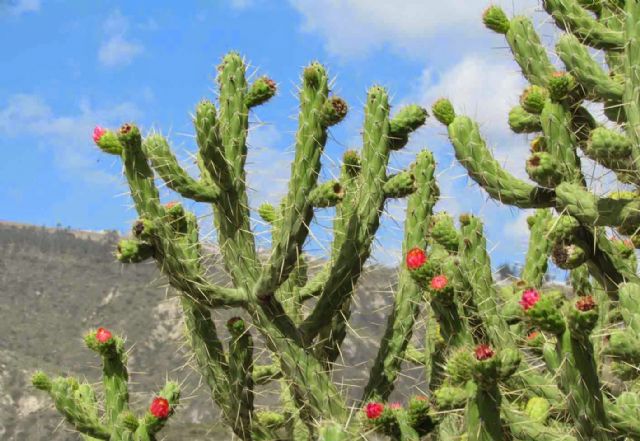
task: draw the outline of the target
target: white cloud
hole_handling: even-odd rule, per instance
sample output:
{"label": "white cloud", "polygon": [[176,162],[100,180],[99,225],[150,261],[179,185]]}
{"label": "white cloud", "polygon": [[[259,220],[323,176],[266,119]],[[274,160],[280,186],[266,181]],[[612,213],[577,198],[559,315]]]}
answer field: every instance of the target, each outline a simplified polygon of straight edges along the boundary
{"label": "white cloud", "polygon": [[116,10],[106,19],[103,26],[105,37],[98,51],[98,58],[101,64],[107,67],[117,67],[124,66],[131,63],[135,57],[139,55],[144,51],[144,47],[139,43],[129,39],[127,35],[129,24],[128,19],[121,14],[121,12]]}
{"label": "white cloud", "polygon": [[232,7],[232,8],[242,10],[247,8],[253,5],[254,4],[254,0],[231,0],[230,3]]}
{"label": "white cloud", "polygon": [[42,97],[35,95],[17,94],[9,97],[6,105],[0,108],[0,135],[11,138],[16,137],[34,137],[40,147],[53,149],[56,164],[66,170],[80,173],[86,179],[96,183],[113,183],[115,178],[95,169],[95,157],[91,155],[96,149],[91,138],[93,129],[97,124],[105,126],[120,124],[123,119],[140,118],[141,112],[133,103],[125,102],[105,108],[94,109],[87,100],[79,102],[77,113],[68,115],[57,115]]}
{"label": "white cloud", "polygon": [[[413,56],[426,56],[430,50],[427,41],[436,38],[433,42],[437,44],[452,38],[467,38],[482,31],[481,14],[489,4],[502,4],[508,12],[513,10],[511,0],[496,1],[482,0],[451,0],[447,1],[435,0],[406,0],[400,1],[376,0],[290,0],[291,5],[303,16],[303,30],[321,35],[325,40],[327,50],[332,54],[347,57],[365,54],[387,45],[399,50],[411,52]],[[527,0],[519,3],[518,12],[537,5],[537,0]]]}
{"label": "white cloud", "polygon": [[6,5],[0,5],[7,10],[10,15],[17,16],[21,15],[25,13],[33,12],[37,12],[41,9],[41,4],[40,0],[17,0],[13,1],[8,1]]}

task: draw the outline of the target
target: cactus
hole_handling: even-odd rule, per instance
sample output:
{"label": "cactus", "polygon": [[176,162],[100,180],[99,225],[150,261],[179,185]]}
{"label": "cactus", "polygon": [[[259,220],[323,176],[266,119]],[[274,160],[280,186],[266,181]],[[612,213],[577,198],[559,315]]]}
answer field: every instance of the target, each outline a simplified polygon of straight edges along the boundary
{"label": "cactus", "polygon": [[[516,133],[538,133],[526,168],[536,185],[520,180],[504,170],[490,154],[475,122],[457,114],[449,100],[441,99],[432,106],[435,118],[446,126],[458,160],[489,195],[506,204],[538,210],[529,219],[530,241],[522,278],[509,286],[495,285],[481,219],[467,213],[457,223],[446,213],[433,213],[439,196],[433,154],[423,149],[408,168],[393,175],[387,172],[389,159],[427,119],[427,111],[412,104],[392,114],[387,90],[374,85],[366,96],[361,151],[345,151],[339,177],[321,182],[321,158],[330,128],[346,117],[347,103],[330,93],[328,74],[320,63],[313,62],[303,70],[295,151],[287,193],[276,207],[265,202],[256,210],[271,231],[271,249],[267,256],[258,253],[250,221],[245,169],[249,113],[276,95],[276,83],[265,76],[247,84],[244,62],[236,52],[225,55],[217,71],[218,103],[202,100],[194,113],[199,178],[191,177],[171,152],[168,140],[156,132],[143,137],[137,125],[125,124],[116,131],[96,127],[94,142],[106,153],[120,157],[138,217],[130,237],[119,244],[115,257],[127,264],[152,259],[180,299],[187,340],[199,371],[227,425],[241,440],[364,440],[371,431],[393,440],[559,440],[571,441],[640,439],[636,364],[640,359],[639,286],[631,244],[638,243],[637,193],[617,193],[601,199],[587,190],[577,149],[612,170],[627,183],[637,184],[637,117],[636,19],[640,20],[640,6],[634,1],[546,0],[543,5],[569,37],[563,37],[557,49],[569,72],[555,72],[530,21],[524,17],[510,19],[495,5],[485,12],[484,22],[491,29],[504,35],[530,84],[508,121]],[[387,200],[407,198],[401,263],[391,311],[361,398],[352,400],[331,377],[347,331],[354,291],[370,253]],[[104,385],[107,390],[104,419],[84,404],[58,408],[87,436],[104,436],[118,419],[139,431],[123,398],[127,374],[111,366]],[[156,177],[184,198],[211,204],[221,257],[232,283],[228,287],[208,280],[196,217],[181,203],[161,204]],[[331,207],[335,212],[331,250],[317,271],[310,273],[305,245],[316,210]],[[405,362],[422,367],[427,389],[402,403],[389,400]],[[571,271],[573,298],[542,286],[550,256],[556,264]],[[601,128],[582,104],[588,98],[609,104],[608,118],[624,123],[625,132]],[[270,383],[281,388],[281,403],[272,409],[258,409],[253,400],[258,388]],[[211,309],[237,307],[244,313],[228,321],[229,344],[219,336]],[[270,352],[272,363],[259,364],[254,357],[254,339],[259,335]],[[594,63],[584,45],[605,51],[611,75]],[[630,242],[612,241],[604,235],[604,225],[631,236]],[[425,339],[411,340],[419,319],[427,320]],[[33,381],[44,390],[53,390],[46,376]],[[164,416],[166,404],[158,401],[151,407]]]}
{"label": "cactus", "polygon": [[35,388],[47,392],[58,410],[70,424],[88,440],[112,440],[153,441],[157,439],[156,434],[162,429],[178,404],[180,392],[178,383],[168,381],[163,388],[152,400],[146,413],[139,418],[129,407],[127,359],[123,339],[104,328],[99,328],[86,334],[84,339],[87,347],[101,356],[103,371],[102,383],[104,396],[103,413],[101,417],[94,387],[90,384],[71,377],[52,377],[41,371],[35,372],[32,377],[32,383]]}

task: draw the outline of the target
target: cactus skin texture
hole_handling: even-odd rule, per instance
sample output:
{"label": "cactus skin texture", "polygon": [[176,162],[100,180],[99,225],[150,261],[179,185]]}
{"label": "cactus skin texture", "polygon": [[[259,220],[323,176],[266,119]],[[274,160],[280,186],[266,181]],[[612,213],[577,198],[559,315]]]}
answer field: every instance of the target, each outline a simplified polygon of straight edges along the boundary
{"label": "cactus skin texture", "polygon": [[[365,101],[361,149],[345,151],[340,175],[322,183],[321,159],[330,128],[345,117],[349,106],[330,92],[328,72],[316,61],[303,69],[297,130],[288,191],[279,204],[262,203],[256,211],[271,232],[271,253],[259,257],[251,227],[246,182],[247,137],[250,113],[276,95],[276,82],[264,76],[248,85],[244,61],[237,53],[226,54],[217,70],[218,102],[200,101],[194,115],[199,178],[187,174],[172,153],[168,140],[156,133],[143,137],[135,124],[124,124],[118,131],[96,128],[93,141],[106,153],[119,156],[138,216],[129,238],[120,243],[115,256],[124,264],[153,259],[181,301],[186,337],[199,371],[226,423],[239,440],[325,441],[366,439],[371,432],[390,440],[575,441],[640,439],[640,397],[637,386],[640,355],[640,288],[632,246],[640,245],[640,198],[637,191],[597,196],[587,188],[578,150],[610,170],[625,184],[640,185],[640,39],[640,0],[544,0],[543,6],[566,35],[558,41],[558,53],[567,70],[557,72],[528,17],[509,18],[498,6],[491,6],[482,17],[486,26],[504,36],[530,85],[508,117],[515,133],[536,133],[526,171],[537,184],[523,181],[504,170],[492,156],[474,120],[456,113],[452,103],[442,98],[432,105],[433,117],[446,126],[458,160],[490,196],[508,205],[531,209],[529,249],[521,278],[508,287],[495,284],[482,219],[466,213],[457,220],[433,210],[439,196],[434,156],[422,150],[406,170],[388,174],[390,156],[409,142],[411,134],[426,122],[427,110],[413,104],[392,112],[387,89],[371,86]],[[385,204],[395,198],[407,198],[401,266],[385,330],[361,397],[351,400],[331,377],[348,329],[354,291],[371,251]],[[88,337],[87,344],[104,357],[105,414],[99,417],[91,389],[73,380],[34,375],[33,385],[50,393],[60,412],[81,432],[96,439],[151,439],[167,420],[149,414],[137,419],[128,406],[126,371],[120,339]],[[228,287],[208,280],[196,217],[180,203],[161,204],[156,178],[186,199],[211,204],[221,258],[232,283]],[[305,246],[316,211],[330,207],[336,212],[328,256],[311,275]],[[389,401],[405,361],[424,370],[426,386],[402,403]],[[572,296],[546,289],[543,285],[549,259],[571,271]],[[280,404],[261,410],[253,399],[259,388],[270,383],[280,387]],[[228,322],[229,343],[220,338],[212,309],[235,307],[242,313]],[[622,124],[620,130],[599,126],[583,104],[586,99],[605,103],[605,117]],[[267,345],[272,361],[257,363],[253,343],[258,336]],[[609,73],[592,59],[588,47],[604,50]],[[414,344],[412,338],[419,320],[426,320],[425,337]],[[604,235],[604,226],[631,238],[615,242]],[[159,394],[173,405],[178,393],[169,385]],[[153,412],[164,415],[163,401]],[[615,384],[602,374],[617,376]]]}
{"label": "cactus skin texture", "polygon": [[127,358],[122,338],[113,335],[102,327],[86,334],[84,339],[87,346],[101,357],[103,369],[102,381],[104,397],[104,404],[99,407],[93,385],[79,381],[72,377],[49,377],[46,373],[39,371],[33,374],[32,381],[33,387],[48,393],[57,409],[74,428],[88,440],[107,440],[156,441],[158,433],[172,414],[179,401],[180,391],[177,383],[168,381],[155,397],[146,413],[139,417],[129,409]]}

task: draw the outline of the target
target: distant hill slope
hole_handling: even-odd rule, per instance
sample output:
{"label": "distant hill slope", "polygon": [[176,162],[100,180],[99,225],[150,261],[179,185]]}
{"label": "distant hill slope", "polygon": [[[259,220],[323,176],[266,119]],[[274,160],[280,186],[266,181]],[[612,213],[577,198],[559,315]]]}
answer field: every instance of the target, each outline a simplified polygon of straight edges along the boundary
{"label": "distant hill slope", "polygon": [[[118,235],[36,227],[0,222],[0,439],[9,441],[40,440],[79,440],[53,409],[48,398],[29,385],[30,374],[37,368],[52,373],[81,375],[93,382],[100,380],[97,359],[82,343],[81,337],[87,329],[104,326],[127,336],[131,354],[129,366],[132,373],[132,402],[138,411],[144,410],[152,395],[168,376],[184,382],[183,404],[164,434],[167,440],[201,439],[228,440],[229,436],[216,427],[217,411],[213,406],[206,387],[199,387],[199,377],[188,365],[188,354],[183,350],[182,327],[177,303],[170,297],[154,264],[120,265],[112,255]],[[351,321],[352,330],[344,346],[344,364],[352,369],[337,369],[336,379],[351,386],[349,395],[358,396],[377,348],[392,298],[391,290],[396,280],[395,269],[373,268],[361,280]],[[394,394],[399,398],[408,391],[408,386],[417,383],[422,373],[419,369],[411,369],[403,380]],[[264,390],[258,400],[263,405],[274,401],[278,391]],[[222,333],[224,320],[238,311],[221,311],[218,329]],[[213,278],[225,278],[220,268],[212,267]],[[416,335],[425,334],[417,329]],[[186,436],[186,429],[193,435]]]}

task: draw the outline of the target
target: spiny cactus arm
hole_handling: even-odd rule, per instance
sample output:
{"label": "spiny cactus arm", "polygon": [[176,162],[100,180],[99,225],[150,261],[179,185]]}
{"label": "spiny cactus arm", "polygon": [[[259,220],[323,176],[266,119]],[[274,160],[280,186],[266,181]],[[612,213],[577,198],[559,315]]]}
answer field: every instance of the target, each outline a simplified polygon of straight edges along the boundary
{"label": "spiny cactus arm", "polygon": [[231,336],[228,353],[230,394],[228,398],[233,415],[235,415],[234,432],[240,434],[242,439],[250,439],[249,435],[252,430],[252,420],[254,408],[253,373],[253,339],[243,320],[237,316],[226,322]]}
{"label": "spiny cactus arm", "polygon": [[627,327],[633,330],[640,335],[640,306],[637,300],[640,296],[640,286],[636,283],[626,283],[619,286],[619,296],[620,308],[623,319]]}
{"label": "spiny cactus arm", "polygon": [[558,40],[556,47],[556,51],[568,70],[585,90],[590,98],[599,101],[607,101],[622,102],[624,87],[623,82],[619,81],[614,77],[609,76],[592,57],[585,46],[581,44],[578,38],[570,34],[564,34]]}
{"label": "spiny cactus arm", "polygon": [[230,169],[230,165],[227,161],[219,131],[219,126],[216,107],[211,101],[203,100],[197,106],[193,122],[196,134],[196,138],[199,149],[198,152],[198,164],[203,175],[203,180],[209,180],[222,191],[229,191],[233,185],[232,177]]}
{"label": "spiny cactus arm", "polygon": [[167,382],[163,388],[153,400],[149,408],[144,417],[140,419],[138,426],[134,433],[133,441],[156,441],[155,434],[161,430],[166,424],[169,417],[173,414],[175,407],[179,404],[180,390],[179,385],[174,382]]}
{"label": "spiny cactus arm", "polygon": [[486,26],[492,30],[499,33],[504,34],[516,61],[519,65],[524,75],[531,84],[541,86],[545,86],[550,74],[555,70],[548,58],[547,53],[541,42],[532,22],[526,17],[519,16],[509,20],[501,8],[496,6],[492,6],[484,12],[483,20]]}
{"label": "spiny cactus arm", "polygon": [[380,222],[380,217],[385,201],[384,185],[387,181],[386,171],[391,150],[389,136],[390,125],[389,112],[389,100],[387,91],[383,87],[375,86],[369,90],[365,110],[362,156],[357,178],[359,182],[356,193],[347,191],[342,203],[344,220],[340,220],[341,241],[332,247],[332,269],[314,308],[300,326],[301,331],[307,341],[312,340],[339,310],[346,299],[351,296],[353,285],[360,275],[363,265],[370,254],[372,242]]}
{"label": "spiny cactus arm", "polygon": [[529,244],[521,277],[525,282],[536,288],[541,286],[548,267],[548,259],[551,251],[552,243],[547,237],[548,229],[548,224],[552,217],[551,211],[546,209],[540,209],[527,219],[530,231]]}
{"label": "spiny cactus arm", "polygon": [[185,197],[198,202],[207,202],[211,203],[216,201],[220,195],[220,189],[214,184],[201,181],[197,181],[193,178],[181,167],[171,149],[167,140],[161,134],[152,134],[145,138],[143,145],[143,149],[156,173],[164,180],[168,187]]}
{"label": "spiny cactus arm", "polygon": [[617,397],[616,402],[606,401],[606,411],[611,420],[611,424],[621,435],[625,435],[632,439],[640,439],[640,425],[638,422],[640,418],[640,398],[636,392],[624,392]]}
{"label": "spiny cactus arm", "polygon": [[461,116],[456,117],[450,102],[446,100],[440,100],[434,104],[434,115],[448,127],[449,137],[454,147],[456,156],[461,165],[466,168],[471,178],[479,184],[492,197],[508,205],[513,205],[523,208],[542,208],[554,206],[554,195],[552,190],[530,185],[516,178],[502,168],[489,151],[479,132],[477,124],[467,117]]}
{"label": "spiny cactus arm", "polygon": [[585,225],[618,227],[621,226],[635,226],[640,225],[640,198],[617,198],[607,197],[599,198],[579,185],[566,182],[559,185],[556,189],[556,193],[558,208],[565,210]]}
{"label": "spiny cactus arm", "polygon": [[319,432],[319,441],[348,441],[351,439],[351,435],[342,428],[341,426],[334,423],[323,423],[321,428]]}
{"label": "spiny cactus arm", "polygon": [[482,320],[489,340],[497,347],[511,347],[515,344],[506,323],[499,312],[496,300],[497,295],[494,289],[490,259],[486,249],[486,240],[483,233],[483,225],[479,218],[471,215],[462,215],[461,220],[461,238],[459,255],[461,259],[461,268],[469,282],[472,289],[474,302],[478,309],[478,313]]}
{"label": "spiny cactus arm", "polygon": [[253,383],[256,385],[262,385],[267,384],[272,381],[282,378],[282,373],[279,366],[274,363],[266,365],[255,365],[253,369]]}
{"label": "spiny cactus arm", "polygon": [[623,33],[612,29],[599,22],[576,0],[543,0],[543,8],[552,16],[557,26],[573,34],[586,44],[597,49],[621,50],[625,45],[625,41],[623,37]]}
{"label": "spiny cactus arm", "polygon": [[[300,108],[294,160],[291,166],[291,173],[288,192],[283,202],[279,228],[274,233],[272,251],[268,262],[264,267],[253,289],[255,294],[259,299],[270,295],[288,276],[294,265],[295,261],[308,234],[308,227],[313,215],[313,202],[319,202],[318,193],[329,190],[336,188],[316,187],[317,181],[321,166],[321,157],[327,138],[327,129],[342,120],[347,111],[346,103],[338,97],[329,97],[328,75],[323,67],[318,63],[313,63],[304,70],[302,88],[300,94]],[[309,196],[313,189],[317,188],[313,201]]]}
{"label": "spiny cactus arm", "polygon": [[111,440],[111,430],[101,422],[97,414],[97,406],[95,401],[95,397],[89,385],[85,384],[80,385],[75,379],[59,377],[52,379],[42,372],[36,372],[32,378],[32,384],[38,389],[47,392],[52,399],[58,411],[63,414],[66,420],[76,428],[81,433],[94,439],[107,440]]}
{"label": "spiny cactus arm", "polygon": [[[416,317],[420,309],[422,290],[412,278],[405,262],[400,272],[398,287],[394,297],[393,308],[388,320],[386,329],[373,366],[370,372],[368,383],[364,392],[362,401],[367,401],[374,396],[385,401],[393,389],[395,381],[399,372],[406,348],[411,338]],[[403,257],[412,249],[416,247],[426,249],[426,237],[434,205],[437,201],[439,192],[435,180],[435,161],[431,152],[424,150],[417,157],[413,170],[415,178],[415,190],[408,199],[404,229],[404,237],[402,247]]]}
{"label": "spiny cactus arm", "polygon": [[624,65],[625,87],[623,97],[623,104],[624,110],[627,120],[626,129],[628,137],[632,140],[634,168],[638,174],[638,161],[640,161],[640,90],[640,68],[638,65],[640,62],[640,43],[637,41],[640,36],[640,3],[636,0],[629,0],[625,2],[624,11],[625,52],[624,55]]}
{"label": "spiny cactus arm", "polygon": [[576,147],[577,143],[575,137],[571,131],[571,115],[564,105],[559,103],[548,100],[545,104],[540,115],[541,123],[546,142],[546,150],[555,160],[555,166],[557,170],[562,176],[562,180],[567,182],[584,183],[580,167],[580,162],[576,152]]}
{"label": "spiny cactus arm", "polygon": [[100,355],[102,359],[103,371],[104,405],[104,414],[106,423],[111,430],[115,431],[120,414],[129,409],[128,402],[129,398],[128,387],[128,373],[126,365],[126,356],[123,339],[118,336],[114,336],[108,331],[103,328],[98,328],[97,330],[92,331],[85,335],[85,342],[88,348],[94,351]]}
{"label": "spiny cactus arm", "polygon": [[331,180],[323,183],[317,186],[310,192],[308,197],[309,201],[313,207],[320,208],[332,207],[339,203],[343,196],[343,190],[339,181],[335,180]]}

